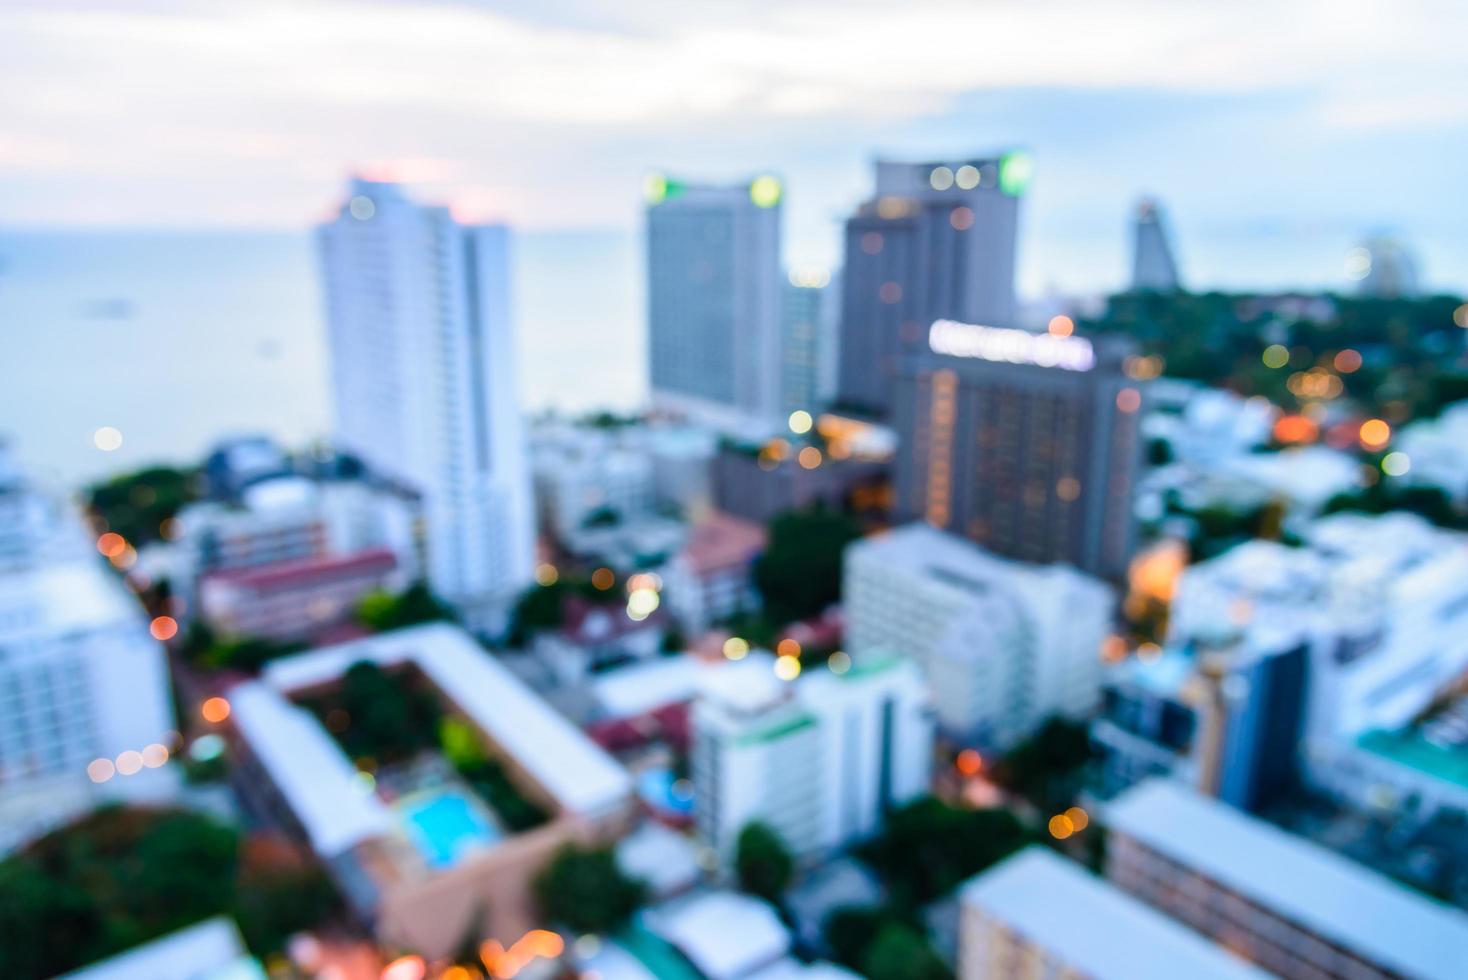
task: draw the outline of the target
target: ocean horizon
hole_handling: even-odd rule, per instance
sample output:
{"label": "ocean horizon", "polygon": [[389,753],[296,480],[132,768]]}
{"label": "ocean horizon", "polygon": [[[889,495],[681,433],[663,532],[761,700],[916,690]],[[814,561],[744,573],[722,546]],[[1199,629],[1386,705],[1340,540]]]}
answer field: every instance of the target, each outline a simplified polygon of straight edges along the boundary
{"label": "ocean horizon", "polygon": [[[8,439],[23,464],[48,481],[71,485],[151,462],[195,462],[220,436],[262,431],[293,447],[327,435],[331,429],[325,334],[311,231],[127,231],[89,230],[0,230],[0,438]],[[519,394],[526,413],[553,408],[568,412],[631,408],[646,401],[643,280],[638,237],[633,231],[517,232],[513,254]],[[94,447],[93,432],[110,425],[123,432],[122,448],[106,453]]]}

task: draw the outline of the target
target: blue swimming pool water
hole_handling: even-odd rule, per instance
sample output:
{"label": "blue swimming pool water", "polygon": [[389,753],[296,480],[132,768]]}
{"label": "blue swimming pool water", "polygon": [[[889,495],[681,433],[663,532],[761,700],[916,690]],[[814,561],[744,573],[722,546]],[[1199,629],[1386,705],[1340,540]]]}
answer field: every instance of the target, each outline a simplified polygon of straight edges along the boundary
{"label": "blue swimming pool water", "polygon": [[402,816],[410,838],[432,868],[443,868],[452,866],[468,853],[485,848],[499,839],[502,835],[473,802],[458,790],[446,790],[405,803],[402,807]]}
{"label": "blue swimming pool water", "polygon": [[663,768],[652,768],[643,771],[638,775],[637,786],[639,794],[643,801],[653,808],[679,816],[691,814],[693,810],[693,798],[690,790],[686,783],[681,785],[671,770]]}

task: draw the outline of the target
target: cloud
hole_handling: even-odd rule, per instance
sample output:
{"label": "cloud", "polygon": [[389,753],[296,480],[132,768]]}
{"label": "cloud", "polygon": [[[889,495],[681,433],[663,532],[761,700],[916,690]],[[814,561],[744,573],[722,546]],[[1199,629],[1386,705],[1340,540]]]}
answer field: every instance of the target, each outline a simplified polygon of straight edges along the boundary
{"label": "cloud", "polygon": [[1036,87],[1201,94],[1311,91],[1316,101],[1308,122],[1326,129],[1460,124],[1468,112],[1459,42],[1468,14],[1452,4],[1366,0],[1201,2],[1048,0],[922,0],[898,4],[865,0],[690,3],[650,0],[613,7],[576,0],[549,0],[527,18],[511,3],[380,0],[157,0],[123,7],[98,0],[12,0],[0,9],[0,135],[0,175],[26,188],[0,197],[0,219],[169,223],[248,219],[260,223],[296,223],[348,166],[386,163],[449,194],[472,189],[477,206],[541,225],[622,220],[630,211],[636,171],[658,160],[717,161],[735,171],[780,163],[819,135],[859,140],[914,117],[943,114],[967,93]]}

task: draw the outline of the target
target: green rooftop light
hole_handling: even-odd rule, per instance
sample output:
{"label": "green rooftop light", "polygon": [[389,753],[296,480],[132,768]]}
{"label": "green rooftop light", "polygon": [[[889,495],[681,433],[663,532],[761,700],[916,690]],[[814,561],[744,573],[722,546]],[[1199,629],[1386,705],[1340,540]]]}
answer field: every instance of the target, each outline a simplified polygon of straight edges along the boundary
{"label": "green rooftop light", "polygon": [[1005,193],[1011,196],[1020,196],[1028,186],[1034,174],[1034,162],[1029,154],[1022,152],[1014,152],[1001,156],[999,168],[999,187]]}
{"label": "green rooftop light", "polygon": [[750,199],[757,207],[766,208],[774,207],[780,202],[782,195],[782,185],[778,178],[768,175],[763,175],[754,179],[749,186]]}

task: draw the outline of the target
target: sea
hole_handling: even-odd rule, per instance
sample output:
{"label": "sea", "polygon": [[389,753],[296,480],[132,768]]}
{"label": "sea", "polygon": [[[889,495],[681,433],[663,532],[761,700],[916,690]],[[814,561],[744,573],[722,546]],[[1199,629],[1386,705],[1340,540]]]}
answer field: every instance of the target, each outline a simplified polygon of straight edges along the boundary
{"label": "sea", "polygon": [[[24,466],[43,479],[69,487],[150,462],[194,462],[221,436],[264,432],[293,447],[329,434],[330,416],[325,331],[313,243],[309,231],[0,231],[0,434]],[[519,395],[526,412],[629,409],[647,400],[643,277],[636,232],[616,230],[521,232],[513,249]],[[122,432],[122,445],[111,452],[97,448],[93,435],[107,425]]]}

